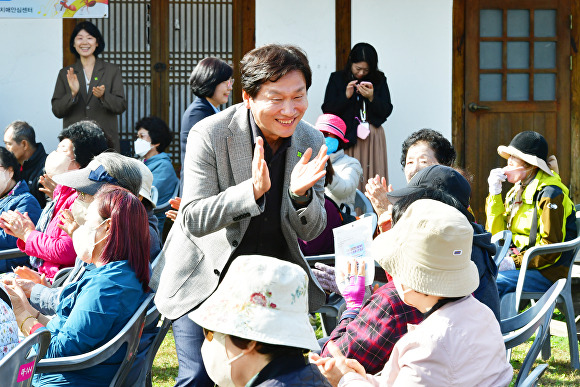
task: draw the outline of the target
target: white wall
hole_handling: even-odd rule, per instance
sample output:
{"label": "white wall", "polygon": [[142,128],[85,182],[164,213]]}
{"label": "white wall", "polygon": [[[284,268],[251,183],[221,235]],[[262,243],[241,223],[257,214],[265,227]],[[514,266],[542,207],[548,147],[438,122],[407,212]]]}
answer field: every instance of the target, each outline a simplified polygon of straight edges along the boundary
{"label": "white wall", "polygon": [[313,124],[321,113],[321,107],[330,73],[336,70],[335,59],[335,11],[335,0],[294,0],[290,1],[270,0],[256,0],[256,47],[270,43],[293,44],[302,48],[307,54],[313,74],[312,85],[308,92],[309,107],[303,119]]}
{"label": "white wall", "polygon": [[386,131],[390,182],[397,188],[407,185],[399,162],[402,141],[414,131],[426,127],[438,130],[451,140],[452,54],[452,0],[352,0],[352,28],[351,41],[353,45],[362,41],[370,43],[377,49],[379,57],[379,68],[386,73],[394,110],[384,127]]}
{"label": "white wall", "polygon": [[0,51],[2,58],[0,62],[0,133],[3,139],[4,128],[11,122],[15,120],[23,120],[29,122],[35,130],[38,141],[42,142],[48,152],[56,148],[58,143],[57,136],[62,128],[62,121],[53,116],[51,109],[51,99],[58,72],[62,66],[62,20],[24,19],[0,19]]}

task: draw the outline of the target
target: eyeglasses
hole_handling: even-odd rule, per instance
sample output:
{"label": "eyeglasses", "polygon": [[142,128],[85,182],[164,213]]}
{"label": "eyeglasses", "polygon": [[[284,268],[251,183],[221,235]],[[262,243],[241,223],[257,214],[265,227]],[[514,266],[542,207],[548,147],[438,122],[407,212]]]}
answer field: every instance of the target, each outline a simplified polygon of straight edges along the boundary
{"label": "eyeglasses", "polygon": [[227,83],[228,87],[232,87],[235,81],[235,79],[233,78],[228,79]]}
{"label": "eyeglasses", "polygon": [[211,341],[213,340],[214,332],[210,330],[203,328],[203,332],[204,336],[207,341]]}

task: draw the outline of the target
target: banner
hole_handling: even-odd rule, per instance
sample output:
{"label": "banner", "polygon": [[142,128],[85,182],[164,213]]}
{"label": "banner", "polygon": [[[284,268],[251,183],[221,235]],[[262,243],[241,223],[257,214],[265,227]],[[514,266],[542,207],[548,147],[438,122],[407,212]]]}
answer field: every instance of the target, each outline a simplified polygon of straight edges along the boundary
{"label": "banner", "polygon": [[109,11],[108,0],[0,0],[0,18],[47,18],[51,19],[66,18],[107,18]]}

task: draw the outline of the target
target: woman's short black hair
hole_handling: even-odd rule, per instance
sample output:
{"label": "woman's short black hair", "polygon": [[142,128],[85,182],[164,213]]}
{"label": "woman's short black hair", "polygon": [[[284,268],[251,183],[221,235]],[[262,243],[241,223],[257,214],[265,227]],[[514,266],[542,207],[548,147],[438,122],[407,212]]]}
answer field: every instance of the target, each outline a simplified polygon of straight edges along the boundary
{"label": "woman's short black hair", "polygon": [[439,189],[431,188],[423,188],[404,197],[398,200],[393,204],[392,213],[392,225],[394,226],[412,203],[418,200],[425,199],[430,199],[438,201],[448,205],[458,210],[466,217],[469,222],[474,222],[475,220],[472,214],[453,196]]}
{"label": "woman's short black hair", "polygon": [[62,130],[58,137],[59,141],[65,139],[69,139],[73,144],[73,150],[75,157],[75,159],[81,168],[85,168],[94,157],[102,153],[108,149],[107,140],[102,129],[101,129],[95,121],[85,121],[87,120],[74,123]]}
{"label": "woman's short black hair", "polygon": [[345,73],[350,75],[352,72],[351,68],[353,63],[366,62],[369,67],[369,72],[364,79],[374,79],[377,77],[378,69],[378,55],[376,49],[371,45],[367,43],[362,42],[356,44],[351,50],[349,54],[347,62],[345,66]]}
{"label": "woman's short black hair", "polygon": [[0,147],[0,164],[3,168],[7,169],[12,168],[13,172],[13,176],[12,179],[17,182],[21,180],[21,176],[20,165],[14,155],[4,147]]}
{"label": "woman's short black hair", "polygon": [[252,98],[255,98],[260,90],[262,85],[268,81],[275,82],[287,74],[293,71],[300,71],[304,77],[307,91],[310,87],[312,82],[312,74],[305,51],[296,46],[290,45],[271,44],[256,48],[245,54],[240,64],[242,89]]}
{"label": "woman's short black hair", "polygon": [[413,133],[403,141],[400,162],[403,168],[405,168],[406,162],[406,158],[409,148],[419,142],[424,142],[435,152],[435,157],[439,163],[439,164],[452,167],[456,157],[456,152],[452,144],[440,133],[432,129],[424,128]]}
{"label": "woman's short black hair", "polygon": [[79,58],[80,56],[74,46],[74,42],[76,37],[81,30],[85,30],[88,34],[94,37],[97,41],[97,46],[94,52],[94,56],[97,57],[104,50],[105,46],[105,42],[103,37],[101,33],[97,27],[92,23],[88,21],[84,21],[77,24],[73,30],[70,37],[69,48],[72,54]]}
{"label": "woman's short black hair", "polygon": [[142,128],[148,131],[148,133],[151,139],[151,144],[159,144],[156,148],[158,152],[162,153],[165,149],[171,142],[173,138],[173,135],[170,130],[166,123],[160,118],[155,116],[151,116],[140,119],[135,125],[135,132]]}
{"label": "woman's short black hair", "polygon": [[189,84],[194,95],[200,98],[212,97],[218,84],[227,80],[232,76],[233,72],[232,67],[222,60],[214,57],[208,57],[199,62],[192,72],[189,79]]}
{"label": "woman's short black hair", "polygon": [[[270,344],[269,343],[257,342],[256,351],[261,354],[266,355],[271,360],[280,356],[302,355],[310,351],[308,350],[299,348],[280,345]],[[229,335],[232,342],[235,346],[241,349],[246,349],[252,340],[246,339],[231,335]]]}

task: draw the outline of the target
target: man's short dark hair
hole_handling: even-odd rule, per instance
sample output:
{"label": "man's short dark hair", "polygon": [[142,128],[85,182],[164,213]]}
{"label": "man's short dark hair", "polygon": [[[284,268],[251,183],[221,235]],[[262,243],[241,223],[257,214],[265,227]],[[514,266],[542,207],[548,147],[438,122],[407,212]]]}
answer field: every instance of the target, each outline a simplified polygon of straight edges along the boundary
{"label": "man's short dark hair", "polygon": [[37,145],[35,136],[35,132],[33,128],[27,122],[23,121],[14,121],[5,129],[5,133],[11,127],[13,131],[12,137],[12,141],[19,144],[24,140],[34,147]]}
{"label": "man's short dark hair", "polygon": [[69,48],[72,54],[79,58],[81,57],[74,46],[74,42],[76,37],[81,30],[85,30],[87,33],[95,38],[98,44],[93,54],[96,58],[104,50],[105,46],[105,42],[103,37],[101,33],[97,27],[92,23],[88,21],[85,21],[78,23],[72,31],[69,43]]}
{"label": "man's short dark hair", "polygon": [[303,50],[296,46],[289,45],[269,44],[252,50],[245,55],[241,61],[241,78],[242,88],[251,98],[255,98],[260,90],[261,86],[266,82],[275,82],[285,75],[293,71],[299,71],[304,75],[307,91],[312,84],[312,73],[306,55]]}
{"label": "man's short dark hair", "polygon": [[87,120],[74,123],[62,130],[58,137],[59,141],[65,139],[69,139],[73,144],[73,148],[75,159],[80,166],[82,168],[86,167],[91,160],[95,157],[108,149],[107,140],[102,129],[101,129],[95,121],[85,121]]}
{"label": "man's short dark hair", "polygon": [[452,167],[456,157],[456,152],[452,144],[440,133],[431,129],[424,128],[413,133],[403,142],[402,147],[401,159],[400,160],[402,167],[404,168],[406,164],[406,158],[409,148],[419,142],[425,142],[432,149],[439,164]]}
{"label": "man's short dark hair", "polygon": [[217,86],[231,77],[233,73],[232,67],[222,60],[214,57],[208,57],[199,62],[192,72],[189,80],[189,84],[194,95],[200,98],[212,97]]}
{"label": "man's short dark hair", "polygon": [[15,156],[9,151],[5,147],[0,147],[0,164],[4,169],[12,168],[13,172],[13,180],[17,182],[21,180],[21,176],[20,165]]}
{"label": "man's short dark hair", "polygon": [[140,119],[135,125],[135,132],[142,128],[148,131],[148,133],[151,139],[151,144],[159,144],[156,148],[158,152],[162,153],[165,149],[171,142],[173,138],[173,135],[170,130],[166,123],[160,118],[155,116],[151,116]]}

